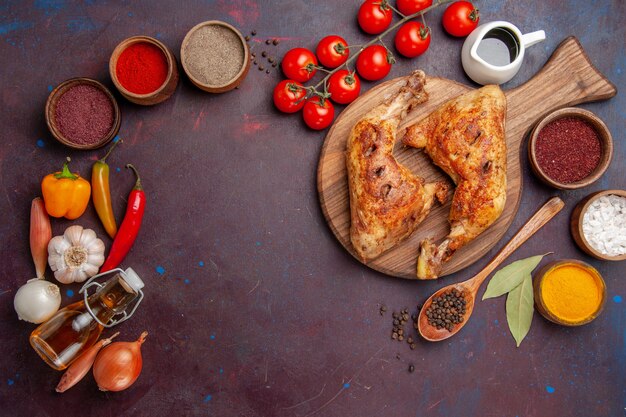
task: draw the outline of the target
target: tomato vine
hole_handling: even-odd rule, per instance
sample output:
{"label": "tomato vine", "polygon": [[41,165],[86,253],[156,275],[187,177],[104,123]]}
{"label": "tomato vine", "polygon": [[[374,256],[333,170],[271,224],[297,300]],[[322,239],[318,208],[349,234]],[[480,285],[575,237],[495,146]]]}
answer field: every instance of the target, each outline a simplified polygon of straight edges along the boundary
{"label": "tomato vine", "polygon": [[[409,15],[405,15],[398,10],[387,0],[381,0],[380,4],[388,7],[402,18],[393,24],[383,32],[378,35],[368,42],[358,46],[360,49],[353,54],[351,53],[349,57],[342,65],[327,72],[325,77],[313,86],[306,86],[302,87],[307,91],[307,97],[318,96],[322,99],[326,99],[330,96],[327,90],[327,82],[332,75],[341,69],[346,69],[350,71],[349,66],[366,48],[377,43],[382,45],[388,51],[388,55],[393,56],[388,47],[384,44],[383,39],[390,33],[402,25],[416,18],[420,17],[423,21],[424,27],[428,28],[424,20],[424,14],[444,4],[450,3],[455,0],[435,0],[432,5],[418,12]],[[319,91],[321,86],[325,87],[323,91]],[[348,45],[348,50],[355,47]]]}

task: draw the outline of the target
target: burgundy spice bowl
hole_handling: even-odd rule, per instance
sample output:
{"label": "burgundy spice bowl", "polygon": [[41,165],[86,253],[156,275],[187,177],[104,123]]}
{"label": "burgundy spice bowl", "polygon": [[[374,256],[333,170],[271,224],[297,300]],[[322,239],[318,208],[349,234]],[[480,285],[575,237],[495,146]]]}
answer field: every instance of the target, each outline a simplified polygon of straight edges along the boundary
{"label": "burgundy spice bowl", "polygon": [[[579,189],[587,186],[593,183],[601,177],[608,168],[612,159],[613,151],[613,141],[610,131],[602,120],[590,111],[578,108],[569,107],[557,110],[550,113],[539,120],[532,131],[528,145],[528,155],[532,169],[537,178],[546,184],[558,189],[567,190]],[[560,182],[551,177],[542,169],[538,160],[536,146],[538,137],[541,130],[547,125],[552,122],[563,118],[574,118],[579,119],[589,124],[597,134],[600,141],[601,149],[600,159],[598,164],[592,172],[584,178],[575,182],[567,183]]]}
{"label": "burgundy spice bowl", "polygon": [[[117,102],[111,92],[104,85],[97,81],[89,78],[77,77],[65,81],[52,90],[46,102],[45,109],[45,117],[48,128],[54,138],[61,143],[71,148],[82,150],[87,150],[96,149],[104,146],[110,142],[117,134],[120,128],[121,122],[121,113]],[[103,137],[96,142],[87,144],[76,143],[65,137],[56,120],[56,111],[59,100],[68,90],[77,85],[88,85],[96,88],[105,94],[110,101],[113,109],[113,120],[111,128]]]}
{"label": "burgundy spice bowl", "polygon": [[[118,44],[113,51],[109,61],[109,72],[113,83],[123,97],[133,103],[148,106],[154,105],[162,102],[170,98],[177,88],[179,77],[176,58],[173,54],[163,43],[156,39],[151,37],[139,35],[125,39]],[[120,82],[117,75],[117,63],[120,56],[128,47],[138,43],[145,43],[153,45],[160,49],[167,61],[168,71],[166,78],[162,85],[154,91],[144,94],[137,94],[126,89]]]}

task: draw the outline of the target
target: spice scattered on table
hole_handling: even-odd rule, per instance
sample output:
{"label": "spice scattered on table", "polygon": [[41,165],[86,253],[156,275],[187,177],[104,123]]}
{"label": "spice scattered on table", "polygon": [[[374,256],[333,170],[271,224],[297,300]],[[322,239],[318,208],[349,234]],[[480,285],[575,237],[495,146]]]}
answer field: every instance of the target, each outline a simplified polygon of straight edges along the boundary
{"label": "spice scattered on table", "polygon": [[582,227],[584,236],[588,243],[596,250],[604,255],[615,256],[626,254],[626,198],[616,195],[607,195],[597,199],[589,205],[583,217]]}
{"label": "spice scattered on table", "polygon": [[70,142],[81,145],[96,144],[111,131],[114,121],[114,107],[108,96],[98,88],[91,85],[79,84],[71,87],[58,99],[55,112],[55,122],[62,136]]}
{"label": "spice scattered on table", "polygon": [[543,279],[541,287],[541,296],[546,309],[560,319],[567,322],[574,323],[584,321],[597,312],[602,300],[602,292],[599,279],[590,269],[574,263],[565,263],[547,272]]}
{"label": "spice scattered on table", "polygon": [[[263,58],[267,61],[268,67],[271,65],[271,68],[276,68],[278,65],[277,59],[268,52],[268,50],[262,50],[258,59]],[[257,60],[257,52],[251,52],[251,59],[254,65],[259,65],[259,71],[263,72],[264,70],[266,74],[271,74],[271,69],[264,67],[262,63]],[[279,44],[279,40],[275,38],[269,38],[265,40],[265,44],[269,46],[275,46]],[[256,35],[256,31],[252,31],[250,35],[245,37],[246,42],[248,42]],[[250,48],[254,48],[254,43]]]}
{"label": "spice scattered on table", "polygon": [[222,86],[233,80],[237,75],[244,65],[244,46],[237,34],[227,27],[219,25],[207,25],[199,28],[192,33],[185,48],[185,64],[193,77],[204,84],[214,86]]}
{"label": "spice scattered on table", "polygon": [[116,70],[117,79],[124,88],[132,93],[139,94],[148,94],[157,90],[165,83],[168,72],[168,67],[167,58],[161,49],[155,45],[147,42],[137,42],[127,47],[120,55],[117,61]]}
{"label": "spice scattered on table", "polygon": [[573,117],[565,117],[553,121],[544,126],[539,133],[536,143],[536,156],[538,164],[547,176],[554,180],[565,184],[577,182],[589,176],[599,164],[601,156],[601,144],[598,134],[590,124],[583,120]]}
{"label": "spice scattered on table", "polygon": [[415,370],[415,366],[412,364],[410,364],[408,368],[408,372],[411,373],[413,373]]}
{"label": "spice scattered on table", "polygon": [[440,329],[444,328],[451,332],[454,325],[463,322],[466,309],[466,302],[464,293],[455,289],[450,289],[438,297],[433,298],[431,305],[427,308],[426,313],[429,325]]}
{"label": "spice scattered on table", "polygon": [[[405,329],[404,325],[411,320],[415,322],[417,314],[410,315],[407,307],[398,312],[392,312],[392,332],[391,339],[396,340],[401,342],[406,340],[407,344],[409,345],[411,350],[417,349],[416,340],[414,337],[417,334],[408,334],[412,331],[409,329]],[[383,315],[387,311],[387,307],[384,304],[380,309],[380,314]],[[414,323],[414,329],[417,329]]]}
{"label": "spice scattered on table", "polygon": [[407,307],[400,312],[392,312],[393,325],[392,336],[391,336],[393,340],[403,341],[405,339],[404,326],[409,319],[409,315]]}

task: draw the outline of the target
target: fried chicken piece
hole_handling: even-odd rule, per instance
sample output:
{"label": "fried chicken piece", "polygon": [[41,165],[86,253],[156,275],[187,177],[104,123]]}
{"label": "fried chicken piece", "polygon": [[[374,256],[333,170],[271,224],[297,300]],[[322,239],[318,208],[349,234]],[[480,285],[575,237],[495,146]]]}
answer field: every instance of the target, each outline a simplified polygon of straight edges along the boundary
{"label": "fried chicken piece", "polygon": [[417,278],[422,279],[434,279],[440,275],[443,265],[457,250],[478,236],[499,218],[504,208],[506,197],[506,152],[505,129],[506,97],[498,86],[489,85],[462,95],[444,104],[424,119],[409,127],[403,139],[404,144],[418,148],[423,148],[433,161],[450,176],[456,185],[449,218],[451,230],[446,239],[437,247],[431,238],[422,242],[417,264]]}
{"label": "fried chicken piece", "polygon": [[449,186],[444,182],[425,184],[424,180],[397,162],[393,154],[397,128],[400,122],[413,107],[428,100],[428,96],[424,89],[426,75],[421,71],[415,71],[409,77],[405,86],[400,89],[397,94],[373,109],[355,124],[348,139],[346,158],[350,197],[351,224],[350,235],[353,246],[359,257],[365,262],[370,261],[409,236],[430,211],[436,197],[442,203],[445,199]]}

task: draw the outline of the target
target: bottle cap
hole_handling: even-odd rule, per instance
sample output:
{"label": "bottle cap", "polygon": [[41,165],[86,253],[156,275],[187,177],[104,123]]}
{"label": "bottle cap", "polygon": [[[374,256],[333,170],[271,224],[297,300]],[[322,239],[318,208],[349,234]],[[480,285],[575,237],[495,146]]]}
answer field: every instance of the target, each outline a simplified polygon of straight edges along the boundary
{"label": "bottle cap", "polygon": [[124,279],[129,286],[134,290],[138,292],[138,291],[144,287],[144,283],[141,279],[133,269],[129,267],[125,270],[124,275]]}

